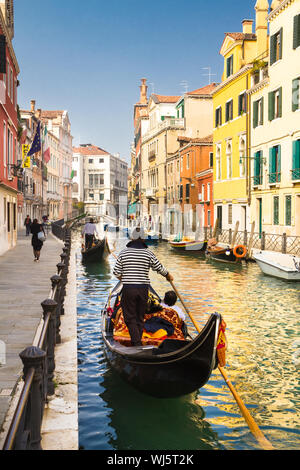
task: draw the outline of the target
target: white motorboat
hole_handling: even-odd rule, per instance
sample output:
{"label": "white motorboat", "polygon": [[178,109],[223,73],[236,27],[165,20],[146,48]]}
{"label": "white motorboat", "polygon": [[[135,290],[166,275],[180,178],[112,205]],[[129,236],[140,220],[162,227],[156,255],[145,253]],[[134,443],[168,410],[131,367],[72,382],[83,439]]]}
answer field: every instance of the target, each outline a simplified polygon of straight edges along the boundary
{"label": "white motorboat", "polygon": [[257,263],[264,274],[283,279],[291,281],[300,281],[300,259],[292,255],[272,252],[263,251],[255,254],[254,253],[253,257]]}

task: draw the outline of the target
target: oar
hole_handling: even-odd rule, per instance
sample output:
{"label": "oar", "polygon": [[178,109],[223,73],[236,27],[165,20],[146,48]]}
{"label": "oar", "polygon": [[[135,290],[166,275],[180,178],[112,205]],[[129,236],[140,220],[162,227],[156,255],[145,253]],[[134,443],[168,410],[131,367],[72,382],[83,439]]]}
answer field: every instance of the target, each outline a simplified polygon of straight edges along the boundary
{"label": "oar", "polygon": [[[265,450],[274,450],[274,448],[270,442],[266,438],[256,423],[246,407],[235,389],[232,384],[229,380],[223,368],[218,364],[218,368],[235,399],[246,422],[251,432],[260,444]],[[186,305],[181,296],[177,290],[173,282],[169,281],[174,291],[180,300],[186,312],[189,316],[199,334],[201,331],[197,323],[188,309]]]}

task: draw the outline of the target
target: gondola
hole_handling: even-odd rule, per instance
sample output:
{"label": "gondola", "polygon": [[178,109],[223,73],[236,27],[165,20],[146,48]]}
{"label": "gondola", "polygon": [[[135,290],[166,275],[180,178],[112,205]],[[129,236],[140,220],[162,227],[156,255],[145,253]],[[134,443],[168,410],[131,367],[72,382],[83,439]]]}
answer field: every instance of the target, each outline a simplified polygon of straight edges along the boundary
{"label": "gondola", "polygon": [[[157,398],[173,398],[189,394],[204,386],[208,381],[212,372],[218,365],[217,347],[221,322],[221,316],[216,313],[211,315],[201,332],[193,339],[188,336],[183,340],[165,339],[158,345],[138,346],[134,347],[122,345],[114,339],[111,317],[112,308],[121,292],[122,284],[118,283],[110,295],[107,303],[102,312],[102,324],[101,328],[106,356],[112,367],[129,384],[141,392]],[[150,290],[158,297],[152,289]]]}
{"label": "gondola", "polygon": [[82,255],[82,260],[86,262],[98,262],[102,260],[107,257],[110,252],[106,237],[105,237],[101,240],[97,240],[93,243],[92,247],[86,250],[84,247],[81,251]]}

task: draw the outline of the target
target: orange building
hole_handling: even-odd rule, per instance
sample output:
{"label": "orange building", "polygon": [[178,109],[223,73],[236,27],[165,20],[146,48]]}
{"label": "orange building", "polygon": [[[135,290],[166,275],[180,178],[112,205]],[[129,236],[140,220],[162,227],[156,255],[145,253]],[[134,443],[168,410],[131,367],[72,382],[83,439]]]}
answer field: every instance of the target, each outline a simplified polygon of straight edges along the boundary
{"label": "orange building", "polygon": [[192,221],[193,229],[206,227],[212,225],[214,220],[213,207],[213,135],[202,138],[197,138],[179,137],[178,140],[180,144],[179,152],[180,166],[180,200],[182,212],[192,211]]}

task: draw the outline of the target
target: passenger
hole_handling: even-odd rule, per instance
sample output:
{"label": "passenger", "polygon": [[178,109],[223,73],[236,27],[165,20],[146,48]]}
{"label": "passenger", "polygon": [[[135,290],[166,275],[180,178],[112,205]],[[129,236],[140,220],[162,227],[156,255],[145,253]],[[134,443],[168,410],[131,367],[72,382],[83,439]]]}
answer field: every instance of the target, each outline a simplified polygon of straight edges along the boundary
{"label": "passenger", "polygon": [[165,294],[163,303],[162,301],[160,305],[164,308],[171,308],[176,311],[176,312],[181,320],[184,321],[185,321],[185,314],[180,307],[175,305],[175,304],[177,300],[177,296],[175,292],[173,291],[167,291]]}
{"label": "passenger", "polygon": [[113,273],[123,284],[121,303],[124,319],[130,335],[132,347],[142,345],[141,341],[143,332],[144,318],[147,310],[148,298],[148,292],[150,285],[150,281],[149,274],[150,268],[165,277],[171,282],[173,278],[150,250],[144,242],[144,233],[142,229],[137,227],[133,231],[131,235],[131,240],[121,252],[118,257]]}

